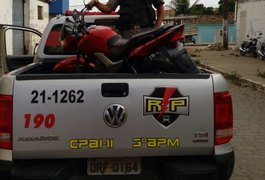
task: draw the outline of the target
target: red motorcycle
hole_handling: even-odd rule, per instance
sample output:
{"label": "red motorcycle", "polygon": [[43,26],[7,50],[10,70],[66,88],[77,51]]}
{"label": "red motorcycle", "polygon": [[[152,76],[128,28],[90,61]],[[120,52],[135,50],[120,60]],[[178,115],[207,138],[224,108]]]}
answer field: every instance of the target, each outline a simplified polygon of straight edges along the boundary
{"label": "red motorcycle", "polygon": [[90,73],[174,73],[184,71],[190,73],[198,72],[198,70],[188,55],[185,49],[177,50],[178,44],[177,42],[181,39],[184,28],[184,25],[172,25],[162,26],[136,35],[128,39],[122,38],[115,30],[110,27],[104,26],[99,26],[91,25],[87,27],[85,21],[85,12],[92,8],[86,4],[79,14],[75,9],[72,14],[73,22],[67,17],[63,26],[62,26],[60,38],[64,49],[64,51],[78,51],[77,56],[64,59],[53,67],[53,72],[58,73],[74,72],[81,73],[89,72]]}

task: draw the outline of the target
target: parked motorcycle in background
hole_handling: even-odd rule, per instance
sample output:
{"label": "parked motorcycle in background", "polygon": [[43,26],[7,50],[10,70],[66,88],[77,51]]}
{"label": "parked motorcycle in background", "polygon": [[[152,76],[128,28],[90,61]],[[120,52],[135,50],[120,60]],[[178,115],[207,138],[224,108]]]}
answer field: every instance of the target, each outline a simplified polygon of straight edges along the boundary
{"label": "parked motorcycle in background", "polygon": [[258,51],[259,58],[260,60],[264,60],[265,58],[265,42],[260,42],[260,49]]}
{"label": "parked motorcycle in background", "polygon": [[257,46],[256,48],[257,44],[259,38],[260,40],[262,33],[260,33],[257,38],[249,38],[249,35],[247,35],[247,39],[248,38],[250,39],[247,41],[243,41],[243,44],[242,42],[240,49],[239,47],[240,51],[240,54],[243,56],[247,54],[248,53],[254,57],[255,59],[257,56]]}

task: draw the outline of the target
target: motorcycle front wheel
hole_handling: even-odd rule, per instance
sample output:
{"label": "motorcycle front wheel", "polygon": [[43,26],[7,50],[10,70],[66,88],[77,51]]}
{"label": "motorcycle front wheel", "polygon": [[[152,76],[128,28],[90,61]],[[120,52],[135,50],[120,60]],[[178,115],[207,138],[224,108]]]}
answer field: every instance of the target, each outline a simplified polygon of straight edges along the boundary
{"label": "motorcycle front wheel", "polygon": [[259,54],[259,59],[262,60],[264,60],[264,56],[260,55]]}

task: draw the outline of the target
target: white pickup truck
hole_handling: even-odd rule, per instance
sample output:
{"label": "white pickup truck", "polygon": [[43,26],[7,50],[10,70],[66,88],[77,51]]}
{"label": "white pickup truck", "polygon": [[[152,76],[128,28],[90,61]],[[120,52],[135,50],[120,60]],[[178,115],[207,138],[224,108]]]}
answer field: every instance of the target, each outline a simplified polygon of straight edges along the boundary
{"label": "white pickup truck", "polygon": [[[234,163],[234,151],[231,144],[233,124],[232,99],[225,80],[221,74],[201,70],[197,73],[146,74],[106,73],[93,74],[89,73],[53,73],[52,69],[55,64],[65,58],[71,56],[62,53],[57,36],[66,17],[59,17],[51,20],[43,34],[37,48],[33,63],[26,65],[22,61],[28,58],[28,63],[34,56],[22,55],[8,55],[7,46],[13,47],[7,41],[12,40],[11,36],[18,33],[8,33],[12,26],[1,26],[0,40],[1,45],[0,111],[0,178],[36,180],[41,179],[138,179],[229,179],[233,171]],[[114,20],[113,16],[100,16],[94,15],[87,19],[87,23],[111,25]],[[34,48],[36,43],[30,40],[31,44],[26,52],[35,52]],[[185,50],[176,60],[182,58],[190,60],[188,55]],[[22,46],[25,52],[25,39]],[[37,36],[42,35],[36,31]]]}

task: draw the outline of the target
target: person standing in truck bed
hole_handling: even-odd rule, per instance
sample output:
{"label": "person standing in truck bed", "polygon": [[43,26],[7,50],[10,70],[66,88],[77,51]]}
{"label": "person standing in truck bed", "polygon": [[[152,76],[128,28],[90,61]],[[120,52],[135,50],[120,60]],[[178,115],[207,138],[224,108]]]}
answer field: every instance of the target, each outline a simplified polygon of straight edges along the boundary
{"label": "person standing in truck bed", "polygon": [[[110,0],[105,4],[100,3],[99,0],[93,0],[88,4],[94,6],[102,12],[106,13],[110,13],[116,10],[117,7],[120,6],[119,13],[120,17],[117,23],[117,28],[121,34],[125,38],[129,38],[134,35],[147,30],[161,26],[164,16],[164,9],[163,5],[165,0]],[[156,15],[153,6],[157,9],[157,17]]]}

